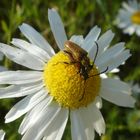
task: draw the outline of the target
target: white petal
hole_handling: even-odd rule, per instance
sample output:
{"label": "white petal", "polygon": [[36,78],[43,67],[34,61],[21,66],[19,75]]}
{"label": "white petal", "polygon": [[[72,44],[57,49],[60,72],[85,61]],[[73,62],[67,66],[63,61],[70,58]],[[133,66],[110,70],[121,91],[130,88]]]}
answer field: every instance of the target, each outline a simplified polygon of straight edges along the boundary
{"label": "white petal", "polygon": [[67,39],[67,38],[64,28],[62,21],[59,15],[55,9],[49,9],[48,12],[48,18],[50,23],[51,29],[53,33],[55,39],[58,46],[61,50],[64,48],[64,44]]}
{"label": "white petal", "polygon": [[82,123],[81,125],[80,122],[82,120],[80,120],[78,115],[77,112],[72,111],[70,112],[71,126],[71,130],[72,140],[82,140],[86,139],[86,137],[84,133],[83,134],[84,130]]}
{"label": "white petal", "polygon": [[96,26],[92,28],[86,37],[83,43],[82,48],[83,48],[88,51],[93,47],[94,43],[98,38],[99,34],[100,34],[101,30],[98,26]]}
{"label": "white petal", "polygon": [[[41,131],[43,127],[49,124],[53,119],[54,118],[55,118],[61,109],[60,108],[57,104],[57,107],[55,103],[55,106],[54,104],[50,104],[48,107],[48,103],[46,106],[44,103],[45,103],[45,100],[43,101],[39,104],[32,110],[30,111],[33,113],[30,113],[26,116],[25,121],[23,122],[24,124],[22,126],[23,132],[22,132],[23,134],[26,129],[27,131],[23,137],[22,140],[33,140],[31,139],[35,140],[34,137],[35,139],[38,134],[39,130],[40,132]],[[28,119],[29,115],[30,114],[30,116],[33,120],[34,115],[38,115],[35,117],[35,121],[37,123],[31,122],[32,120],[31,121],[29,117],[30,123],[31,126],[29,127],[27,123],[26,124],[26,120],[28,123]],[[40,108],[40,111],[38,110],[41,106],[44,108]],[[42,105],[44,104],[44,105],[43,107]],[[38,108],[37,109],[37,110],[34,109]],[[27,126],[24,125],[27,124]],[[31,114],[33,115],[32,117]],[[28,126],[28,131],[27,129]],[[45,119],[46,117],[46,121]],[[38,131],[37,133],[36,131]],[[37,117],[37,120],[36,118]]]}
{"label": "white petal", "polygon": [[2,66],[0,66],[0,72],[4,71],[8,71],[6,70],[8,69]]}
{"label": "white petal", "polygon": [[6,71],[4,72],[0,72],[0,84],[15,84],[19,85],[20,84],[24,84],[36,82],[42,80],[42,72],[30,71]]}
{"label": "white petal", "polygon": [[43,139],[41,140],[47,140],[47,137],[43,137]]}
{"label": "white petal", "polygon": [[134,9],[125,2],[123,2],[123,7],[127,10],[133,13],[134,11],[135,13],[135,9]]}
{"label": "white petal", "polygon": [[[122,21],[120,19],[120,23],[118,23],[118,27],[122,29],[125,28],[126,28],[132,25],[131,21],[127,19]],[[130,17],[129,16],[129,18],[130,18]]]}
{"label": "white petal", "polygon": [[87,119],[92,121],[90,122],[94,127],[97,133],[101,136],[101,134],[104,134],[105,132],[105,123],[101,113],[97,107],[96,107],[95,103],[93,103],[89,105],[87,109],[88,109],[89,115],[88,116],[89,118]]}
{"label": "white petal", "polygon": [[5,134],[6,133],[2,130],[0,130],[0,140],[4,140]]}
{"label": "white petal", "polygon": [[45,64],[44,62],[40,60],[36,57],[31,54],[20,49],[14,48],[8,45],[0,43],[0,50],[11,60],[19,64],[29,68],[31,69],[38,70],[43,70]]}
{"label": "white petal", "polygon": [[[104,53],[104,50],[108,47],[114,36],[114,32],[113,34],[111,30],[109,30],[103,34],[99,39],[100,40],[95,41],[97,42],[97,45],[94,41],[92,47],[88,50],[89,56],[92,60],[94,60],[96,52],[97,52],[97,56],[96,61],[101,55],[103,51]],[[98,53],[97,51],[98,49]]]}
{"label": "white petal", "polygon": [[130,18],[132,14],[132,13],[127,11],[126,9],[122,8],[119,10],[119,19],[120,17],[122,22],[123,21],[130,20]]}
{"label": "white petal", "polygon": [[103,79],[107,78],[108,76],[104,73],[99,75],[101,76],[100,77]]}
{"label": "white petal", "polygon": [[47,95],[46,91],[44,90],[42,90],[37,93],[29,95],[23,99],[14,106],[12,108],[8,113],[5,118],[7,120],[4,122],[8,123],[15,120],[30,110],[36,105],[44,99]]}
{"label": "white petal", "polygon": [[116,68],[121,65],[124,64],[125,61],[131,56],[130,51],[131,50],[126,50],[124,51],[117,56],[116,59],[114,57],[110,65],[109,66],[108,72],[109,71],[110,71],[114,69],[115,68]]}
{"label": "white petal", "polygon": [[81,35],[74,35],[70,38],[70,42],[71,41],[75,43],[80,46],[81,46],[84,40],[83,36]]}
{"label": "white petal", "polygon": [[139,9],[139,5],[137,1],[138,0],[129,0],[128,3],[132,8],[138,10]]}
{"label": "white petal", "polygon": [[101,109],[102,107],[102,100],[100,96],[98,96],[96,97],[94,102],[97,108]]}
{"label": "white petal", "polygon": [[41,48],[33,44],[27,42],[21,39],[18,39],[14,38],[11,43],[16,46],[34,55],[38,57],[44,61],[51,59],[50,58],[49,54]]}
{"label": "white petal", "polygon": [[110,71],[112,73],[116,73],[120,71],[118,68],[116,68]]}
{"label": "white petal", "polygon": [[0,52],[0,62],[2,60],[4,56],[3,53]]}
{"label": "white petal", "polygon": [[99,47],[98,58],[100,55],[100,53],[101,55],[103,51],[108,47],[112,40],[114,36],[114,33],[110,30],[107,31],[101,36],[97,42]]}
{"label": "white petal", "polygon": [[111,87],[108,88],[112,89],[110,88],[114,89],[115,88],[126,94],[131,95],[131,90],[130,86],[126,83],[122,81],[114,79],[109,78],[105,79],[102,79],[102,82],[104,83],[102,83],[105,88],[106,85]]}
{"label": "white petal", "polygon": [[70,114],[71,124],[71,130],[72,136],[72,140],[93,140],[95,135],[94,132],[94,126],[93,128],[91,120],[89,120],[90,116],[89,117],[90,113],[89,113],[87,108],[80,108],[77,110],[72,110]]}
{"label": "white petal", "polygon": [[111,58],[104,62],[103,60],[102,64],[99,64],[98,67],[101,72],[104,71],[108,66],[108,70],[104,73],[106,73],[114,69],[115,68],[116,68],[120,65],[124,63],[122,62],[125,62],[131,55],[129,50],[125,50],[123,51],[119,54],[112,56],[112,58],[110,57]]}
{"label": "white petal", "polygon": [[[68,109],[66,109],[62,108],[58,115],[57,114],[57,118],[56,116],[52,123],[50,123],[50,124],[47,128],[45,134],[45,135],[47,138],[47,140],[61,140],[63,134],[68,120]],[[37,138],[35,139],[37,140]]]}
{"label": "white petal", "polygon": [[120,28],[123,28],[128,26],[131,25],[132,21],[131,23],[131,19],[132,13],[127,11],[128,10],[122,9],[121,10],[120,8],[119,13],[117,17],[117,23]]}
{"label": "white petal", "polygon": [[[58,106],[58,104],[52,104],[48,106],[40,118],[35,125],[28,130],[23,137],[22,140],[38,140],[42,138],[47,135],[47,139],[49,140],[53,140],[54,139],[54,140],[58,138],[58,140],[60,140],[62,136],[64,130],[68,117],[68,110],[65,109]],[[58,130],[62,131],[57,135],[55,135],[56,134],[60,131]],[[54,138],[54,134],[55,136],[55,138]]]}
{"label": "white petal", "polygon": [[52,97],[48,95],[45,99],[35,106],[31,111],[26,114],[20,126],[18,131],[20,134],[24,134],[27,130],[37,123],[38,121],[45,112],[47,107],[50,103],[50,101],[51,103],[53,99]]}
{"label": "white petal", "polygon": [[38,46],[46,51],[50,56],[50,57],[54,55],[55,53],[53,49],[48,42],[44,39],[42,35],[35,30],[34,28],[27,24],[23,23],[20,27],[19,25],[19,28],[23,34],[27,37],[28,40],[29,38],[29,41],[37,46]]}
{"label": "white petal", "polygon": [[140,93],[140,88],[139,84],[132,84],[131,82],[130,86],[132,87],[132,92],[135,93]]}
{"label": "white petal", "polygon": [[100,96],[109,101],[119,106],[128,107],[134,107],[135,101],[135,99],[130,95],[131,93],[129,86],[125,83],[121,81],[115,79],[111,79],[107,78],[108,79],[102,79],[102,83],[100,92]]}
{"label": "white petal", "polygon": [[104,63],[109,60],[113,58],[112,57],[116,56],[118,54],[124,50],[124,44],[125,43],[122,42],[118,43],[105,51],[105,53],[104,51],[100,57],[98,57],[98,58],[95,63],[96,63],[97,66],[102,64],[103,63]]}
{"label": "white petal", "polygon": [[124,33],[129,33],[127,34],[131,35],[136,31],[136,27],[133,25],[131,25],[129,26],[124,29]]}
{"label": "white petal", "polygon": [[38,82],[36,83],[27,84],[19,85],[12,85],[4,88],[0,88],[0,99],[7,98],[12,98],[25,96],[36,92],[40,90],[43,86],[43,83],[42,82]]}
{"label": "white petal", "polygon": [[140,35],[140,26],[137,26],[136,31],[136,33],[139,37]]}
{"label": "white petal", "polygon": [[101,30],[98,26],[94,26],[90,31],[86,37],[85,36],[85,40],[91,40],[91,39],[95,41],[97,40],[101,31]]}
{"label": "white petal", "polygon": [[[92,46],[88,52],[89,58],[92,60],[94,60],[96,55],[97,52],[97,55],[98,56],[98,52],[97,51],[100,49],[98,48],[97,44],[93,43],[95,44]],[[95,59],[97,60],[98,57]],[[95,62],[96,62],[96,61],[95,60]]]}

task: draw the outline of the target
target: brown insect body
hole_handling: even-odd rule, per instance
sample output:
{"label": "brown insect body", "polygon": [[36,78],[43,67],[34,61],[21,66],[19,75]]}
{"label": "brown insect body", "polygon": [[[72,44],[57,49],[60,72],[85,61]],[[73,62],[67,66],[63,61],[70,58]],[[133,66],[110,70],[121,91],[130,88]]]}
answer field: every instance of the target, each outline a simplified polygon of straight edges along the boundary
{"label": "brown insect body", "polygon": [[[99,73],[95,74],[91,76],[89,76],[89,73],[90,71],[93,67],[93,65],[94,64],[97,57],[98,52],[99,48],[98,44],[96,43],[98,42],[95,42],[97,49],[93,62],[94,63],[92,64],[91,64],[89,59],[87,55],[89,54],[86,51],[76,44],[70,41],[66,41],[65,43],[65,47],[63,51],[68,55],[71,61],[70,63],[64,62],[67,64],[76,64],[79,70],[79,72],[83,77],[85,81],[85,83],[87,79],[94,76],[97,76],[108,71],[109,67],[107,65],[107,68],[103,71]],[[80,99],[78,100],[80,101],[82,100],[85,94],[85,88],[84,91]]]}
{"label": "brown insect body", "polygon": [[68,55],[70,59],[72,64],[77,64],[79,71],[79,73],[84,77],[84,81],[85,80],[89,78],[88,74],[91,69],[92,69],[93,65],[90,64],[90,61],[88,57],[87,56],[88,53],[86,51],[76,44],[70,41],[66,41],[65,44],[64,52]]}

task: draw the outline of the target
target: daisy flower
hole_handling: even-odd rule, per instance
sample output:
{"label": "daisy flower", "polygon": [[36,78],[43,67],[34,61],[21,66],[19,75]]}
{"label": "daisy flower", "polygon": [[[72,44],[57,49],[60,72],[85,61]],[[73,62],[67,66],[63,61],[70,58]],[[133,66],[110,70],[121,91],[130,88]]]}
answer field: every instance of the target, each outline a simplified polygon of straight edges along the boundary
{"label": "daisy flower", "polygon": [[24,23],[19,27],[21,31],[29,41],[29,42],[19,39],[14,38],[11,42],[15,47],[0,43],[0,51],[4,53],[7,57],[17,63],[30,69],[31,70],[8,71],[0,73],[0,84],[9,84],[10,86],[0,89],[0,98],[13,98],[27,96],[16,104],[15,104],[5,117],[7,123],[11,122],[25,114],[25,116],[19,128],[19,133],[23,135],[22,140],[46,140],[61,140],[69,117],[71,124],[71,130],[72,140],[93,140],[95,136],[95,131],[100,135],[105,133],[105,123],[100,110],[102,106],[102,98],[111,102],[119,106],[128,107],[133,107],[135,102],[131,94],[129,86],[125,83],[121,81],[109,78],[102,78],[102,73],[110,72],[124,62],[130,55],[129,50],[125,50],[123,41],[111,47],[109,47],[114,35],[110,30],[100,36],[101,29],[95,25],[84,39],[82,35],[74,35],[68,40],[60,17],[54,9],[48,9],[48,17],[53,34],[60,51],[56,54],[48,42],[34,29],[30,26]]}
{"label": "daisy flower", "polygon": [[117,24],[119,28],[123,29],[123,32],[127,34],[132,35],[134,33],[136,33],[139,37],[140,35],[140,4],[135,0],[129,0],[128,3],[124,2],[122,3],[122,7],[119,11],[117,18]]}
{"label": "daisy flower", "polygon": [[6,133],[2,130],[0,130],[0,140],[4,140],[5,134]]}

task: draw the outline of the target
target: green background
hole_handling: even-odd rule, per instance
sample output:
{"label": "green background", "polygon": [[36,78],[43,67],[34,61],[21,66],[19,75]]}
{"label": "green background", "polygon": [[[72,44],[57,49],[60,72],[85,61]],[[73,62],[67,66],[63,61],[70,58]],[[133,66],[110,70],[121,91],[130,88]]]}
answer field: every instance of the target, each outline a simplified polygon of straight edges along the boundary
{"label": "green background", "polygon": [[[62,18],[68,37],[74,34],[82,34],[85,36],[94,25],[98,25],[102,29],[102,33],[109,29],[116,33],[114,40],[113,38],[112,44],[122,41],[126,42],[126,48],[130,48],[132,55],[123,66],[120,66],[120,72],[113,75],[112,74],[108,75],[112,77],[119,76],[123,80],[130,83],[136,84],[140,84],[140,37],[136,36],[137,35],[130,36],[122,33],[122,30],[118,29],[114,23],[119,9],[121,6],[122,0],[10,0],[0,0],[0,42],[10,44],[11,39],[15,37],[18,38],[24,38],[17,27],[24,22],[29,24],[41,33],[50,43],[56,49],[56,44],[53,37],[48,21],[48,8],[53,8],[57,9]],[[133,109],[118,107],[112,104],[105,101],[103,103],[103,107],[101,110],[106,122],[106,132],[104,136],[100,137],[97,134],[95,140],[140,140],[140,88],[138,92],[133,90],[133,95],[136,99],[136,107]],[[8,124],[4,124],[4,117],[10,108],[17,102],[22,98],[17,99],[4,99],[0,100],[0,128],[6,130],[6,139],[11,140],[19,140],[22,138],[18,133],[18,128],[23,117],[13,122]],[[26,69],[18,65],[5,58],[1,61],[1,65],[5,65],[9,69],[15,70],[22,69]],[[66,130],[64,135],[63,140],[71,140],[69,124]]]}

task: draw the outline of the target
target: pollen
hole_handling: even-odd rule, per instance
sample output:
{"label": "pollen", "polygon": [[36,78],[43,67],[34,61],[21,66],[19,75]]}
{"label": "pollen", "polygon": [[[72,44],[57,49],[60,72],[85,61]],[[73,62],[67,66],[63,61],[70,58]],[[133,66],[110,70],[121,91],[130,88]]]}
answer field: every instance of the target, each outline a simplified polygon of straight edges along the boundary
{"label": "pollen", "polygon": [[131,19],[132,23],[140,25],[140,11],[138,11],[134,13],[133,14],[131,17]]}
{"label": "pollen", "polygon": [[95,100],[96,96],[98,96],[101,82],[98,70],[97,69],[95,65],[90,71],[89,74],[89,78],[88,78],[85,80],[80,70],[79,66],[75,63],[71,63],[71,61],[69,57],[62,51],[61,51],[58,53],[50,59],[46,65],[45,65],[43,74],[44,84],[46,88],[49,92],[50,96],[53,96],[53,99],[59,103],[62,107],[65,107],[71,109],[76,109],[81,107],[85,107],[89,104]]}

